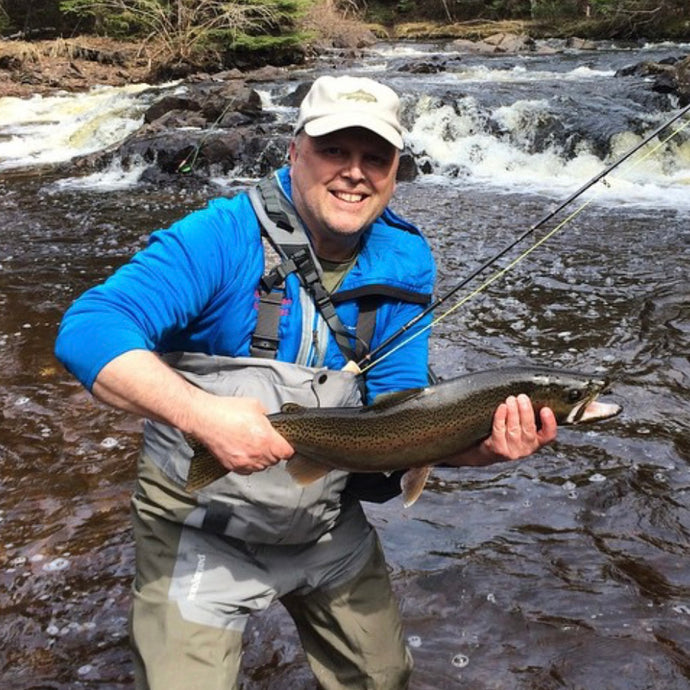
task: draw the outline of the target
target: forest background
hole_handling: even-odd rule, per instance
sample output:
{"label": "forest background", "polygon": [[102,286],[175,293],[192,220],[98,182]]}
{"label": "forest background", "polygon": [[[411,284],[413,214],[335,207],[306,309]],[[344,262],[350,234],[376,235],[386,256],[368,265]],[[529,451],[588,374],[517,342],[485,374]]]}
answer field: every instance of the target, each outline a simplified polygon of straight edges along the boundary
{"label": "forest background", "polygon": [[683,0],[423,0],[152,0],[0,0],[0,95],[24,95],[58,88],[79,89],[98,83],[115,84],[186,76],[192,73],[298,64],[329,47],[351,52],[382,39],[442,40],[460,38],[478,41],[499,32],[526,35],[533,39],[578,37],[582,39],[628,41],[690,41],[690,2]]}

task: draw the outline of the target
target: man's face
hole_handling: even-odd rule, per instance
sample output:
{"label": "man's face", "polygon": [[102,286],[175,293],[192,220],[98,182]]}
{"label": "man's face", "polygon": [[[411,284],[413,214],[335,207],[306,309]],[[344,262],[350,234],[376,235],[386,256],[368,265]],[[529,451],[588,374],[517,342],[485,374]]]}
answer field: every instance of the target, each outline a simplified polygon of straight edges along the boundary
{"label": "man's face", "polygon": [[292,192],[295,206],[311,235],[318,255],[323,258],[336,260],[349,257],[357,245],[361,233],[383,212],[394,192],[399,153],[393,145],[365,128],[348,128],[318,137],[311,137],[302,132],[290,145]]}

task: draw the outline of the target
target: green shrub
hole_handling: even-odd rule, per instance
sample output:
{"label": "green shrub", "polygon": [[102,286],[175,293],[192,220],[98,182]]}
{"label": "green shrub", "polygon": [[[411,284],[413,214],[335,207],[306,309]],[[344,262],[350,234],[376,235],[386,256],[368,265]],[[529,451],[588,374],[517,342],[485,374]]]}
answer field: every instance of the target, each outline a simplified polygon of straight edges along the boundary
{"label": "green shrub", "polygon": [[281,34],[281,27],[290,28],[291,16],[298,12],[301,2],[293,0],[240,0],[233,2],[213,0],[63,0],[60,5],[64,12],[91,18],[102,33],[112,36],[138,36],[158,47],[159,56],[166,61],[179,60],[193,60],[209,50],[224,49],[248,36]]}

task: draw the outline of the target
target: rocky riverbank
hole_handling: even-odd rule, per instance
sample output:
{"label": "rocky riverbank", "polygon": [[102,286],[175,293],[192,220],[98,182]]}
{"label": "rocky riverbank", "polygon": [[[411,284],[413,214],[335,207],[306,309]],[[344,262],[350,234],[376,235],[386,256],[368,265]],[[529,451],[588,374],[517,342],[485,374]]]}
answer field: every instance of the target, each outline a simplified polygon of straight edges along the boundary
{"label": "rocky riverbank", "polygon": [[[126,168],[147,163],[141,181],[156,185],[174,184],[185,178],[185,184],[204,183],[214,175],[238,174],[245,177],[260,177],[282,164],[292,132],[290,126],[277,120],[274,114],[263,110],[259,93],[262,82],[294,81],[294,88],[275,105],[297,107],[309,85],[296,71],[286,67],[265,67],[251,72],[232,70],[213,74],[198,74],[186,79],[184,93],[163,94],[145,113],[141,127],[116,147],[70,161],[66,166],[65,174],[81,174],[105,168],[116,159]],[[671,58],[665,63],[639,62],[618,71],[617,77],[639,77],[640,88],[654,93],[660,103],[667,100],[658,94],[674,94],[682,106],[690,102],[690,57]],[[487,38],[468,47],[466,39],[457,50],[460,55],[470,50],[489,52],[510,52],[539,51],[539,47],[518,37],[503,34]],[[458,58],[428,60],[417,57],[398,61],[391,66],[395,72],[437,73],[453,69]],[[402,158],[399,179],[410,180],[417,175],[417,162],[407,151]]]}
{"label": "rocky riverbank", "polygon": [[[84,91],[95,85],[121,86],[134,83],[157,83],[175,77],[184,77],[205,72],[212,73],[227,69],[227,65],[172,65],[162,62],[151,44],[119,41],[102,37],[80,36],[74,38],[41,41],[0,40],[0,96],[28,97],[37,94],[44,95],[61,91]],[[297,59],[307,61],[313,56],[335,48],[350,56],[378,40],[407,40],[445,42],[458,51],[488,54],[527,52],[549,53],[558,51],[544,39],[561,36],[554,42],[563,49],[595,49],[597,44],[585,37],[572,36],[564,38],[554,29],[535,22],[519,21],[488,22],[478,21],[444,24],[424,22],[408,23],[387,27],[348,20],[332,23],[321,22],[315,33],[321,37],[302,48]],[[672,81],[679,78],[673,72],[673,64],[660,69]],[[258,55],[254,64],[243,64],[243,70],[264,65]]]}
{"label": "rocky riverbank", "polygon": [[148,50],[137,44],[96,37],[80,37],[69,40],[61,39],[43,41],[22,41],[6,40],[0,41],[0,96],[29,97],[36,94],[43,95],[64,91],[74,92],[87,90],[96,85],[122,86],[128,84],[146,82],[150,75],[153,62]]}

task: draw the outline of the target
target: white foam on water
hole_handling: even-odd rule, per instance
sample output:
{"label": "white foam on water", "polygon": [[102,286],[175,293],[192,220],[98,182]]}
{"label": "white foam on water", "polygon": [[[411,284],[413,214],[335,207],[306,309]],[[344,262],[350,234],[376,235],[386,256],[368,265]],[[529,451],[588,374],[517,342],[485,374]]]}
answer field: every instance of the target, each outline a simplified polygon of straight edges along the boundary
{"label": "white foam on water", "polygon": [[440,49],[436,47],[430,49],[429,45],[424,44],[404,43],[395,43],[391,44],[383,43],[379,43],[368,49],[366,52],[371,55],[380,56],[383,58],[403,58],[407,57],[414,58],[427,58],[431,55],[442,56],[448,56],[457,55],[458,51],[450,49]]}
{"label": "white foam on water", "polygon": [[43,566],[43,570],[49,572],[57,572],[65,570],[69,567],[70,564],[68,559],[61,557],[51,560]]}
{"label": "white foam on water", "polygon": [[79,177],[71,177],[58,180],[47,187],[48,191],[77,191],[81,190],[107,193],[105,192],[130,189],[136,187],[144,170],[149,165],[142,161],[138,163],[130,162],[127,168],[123,168],[121,160],[115,159],[103,170]]}
{"label": "white foam on water", "polygon": [[594,483],[601,483],[606,481],[606,477],[603,475],[599,473],[595,473],[591,475],[590,475],[588,479],[589,482]]}
{"label": "white foam on water", "polygon": [[0,98],[0,170],[5,170],[64,162],[74,157],[103,149],[124,139],[141,125],[144,107],[139,96],[142,92],[154,88],[146,83],[121,87],[97,87],[88,92],[79,94],[60,94],[48,96],[35,96],[29,99],[22,99],[11,97]]}
{"label": "white foam on water", "polygon": [[[584,143],[570,158],[555,144],[535,152],[529,143],[536,141],[551,116],[548,102],[543,100],[523,100],[497,108],[489,114],[482,112],[473,97],[461,98],[455,105],[441,104],[434,97],[421,97],[415,106],[413,116],[414,122],[406,138],[414,154],[428,159],[436,176],[433,181],[438,183],[438,177],[456,178],[454,184],[474,184],[498,188],[508,191],[539,193],[561,198],[572,193],[642,141],[641,136],[626,132],[613,136],[611,143],[611,160],[602,161]],[[653,141],[596,184],[581,200],[611,205],[622,202],[642,207],[690,208],[690,141],[684,134],[663,145]]]}
{"label": "white foam on water", "polygon": [[527,64],[517,64],[510,68],[493,68],[489,65],[484,64],[469,66],[464,69],[444,73],[442,81],[458,81],[468,83],[476,82],[485,83],[509,83],[513,84],[535,82],[546,82],[555,79],[570,81],[580,81],[610,78],[615,74],[615,70],[599,70],[586,66],[579,66],[570,71],[560,72],[545,70],[529,69]]}
{"label": "white foam on water", "polygon": [[470,661],[466,655],[462,654],[456,654],[451,661],[452,665],[458,668],[464,668],[469,665]]}

